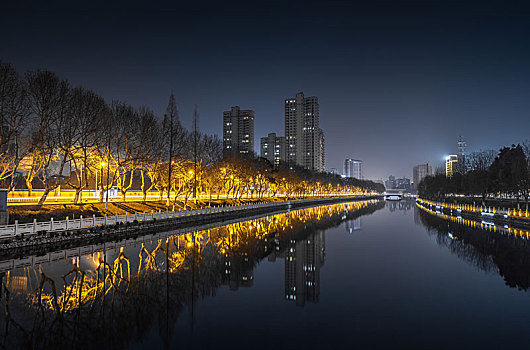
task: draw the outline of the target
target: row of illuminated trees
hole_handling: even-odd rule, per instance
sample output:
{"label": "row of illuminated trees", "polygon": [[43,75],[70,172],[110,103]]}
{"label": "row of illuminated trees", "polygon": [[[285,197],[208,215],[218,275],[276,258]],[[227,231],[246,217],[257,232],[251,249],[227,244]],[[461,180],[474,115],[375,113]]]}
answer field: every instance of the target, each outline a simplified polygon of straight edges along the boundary
{"label": "row of illuminated trees", "polygon": [[275,196],[303,197],[311,194],[348,193],[384,190],[381,186],[372,182],[341,178],[330,174],[313,172],[295,167],[281,166],[275,169],[264,159],[222,159],[222,144],[218,137],[200,133],[196,128],[197,111],[194,112],[194,128],[191,132],[181,125],[175,99],[171,94],[165,116],[159,119],[148,107],[135,108],[118,100],[108,103],[96,93],[81,87],[76,87],[49,71],[29,72],[22,76],[11,65],[0,61],[0,180],[6,189],[27,189],[31,197],[32,189],[41,189],[39,204],[43,203],[50,194],[66,188],[75,190],[75,202],[79,201],[84,189],[95,189],[102,201],[110,188],[117,188],[124,200],[129,190],[142,190],[145,199],[151,192],[170,202],[181,196],[188,197],[200,194],[216,197],[224,196],[233,198]]}
{"label": "row of illuminated trees", "polygon": [[[141,178],[141,189],[146,193],[154,187],[166,190],[187,184],[189,159],[200,158],[201,165],[207,165],[219,160],[221,152],[218,138],[185,130],[179,122],[175,99],[171,97],[167,115],[160,121],[151,110],[145,107],[136,108],[119,101],[108,103],[99,95],[82,87],[75,87],[52,72],[46,71],[30,72],[21,77],[11,65],[0,62],[0,179],[6,188],[26,188],[30,194],[35,187],[44,190],[38,204],[43,204],[49,194],[61,187],[75,189],[77,202],[83,190],[89,188],[100,189],[101,195],[112,186],[116,186],[124,198],[136,178]],[[163,177],[164,172],[176,175]],[[190,148],[192,138],[195,146]]]}
{"label": "row of illuminated trees", "polygon": [[420,182],[417,188],[420,196],[428,198],[441,199],[451,195],[461,195],[487,197],[508,198],[518,200],[524,200],[528,203],[530,192],[530,139],[520,144],[500,149],[498,153],[491,151],[474,152],[467,156],[466,163],[467,170],[464,174],[456,173],[450,178],[441,173],[427,177]]}

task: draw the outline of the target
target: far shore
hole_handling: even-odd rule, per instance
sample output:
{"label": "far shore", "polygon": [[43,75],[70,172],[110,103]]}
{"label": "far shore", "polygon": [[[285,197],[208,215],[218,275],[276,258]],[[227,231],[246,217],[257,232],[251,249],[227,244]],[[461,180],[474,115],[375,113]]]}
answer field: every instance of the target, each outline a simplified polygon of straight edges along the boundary
{"label": "far shore", "polygon": [[503,198],[491,198],[487,197],[483,199],[482,197],[460,196],[448,196],[444,197],[438,198],[423,197],[421,198],[441,202],[457,204],[469,204],[477,206],[481,206],[501,208],[520,209],[525,210],[530,210],[530,206],[527,202],[523,200],[519,200]]}

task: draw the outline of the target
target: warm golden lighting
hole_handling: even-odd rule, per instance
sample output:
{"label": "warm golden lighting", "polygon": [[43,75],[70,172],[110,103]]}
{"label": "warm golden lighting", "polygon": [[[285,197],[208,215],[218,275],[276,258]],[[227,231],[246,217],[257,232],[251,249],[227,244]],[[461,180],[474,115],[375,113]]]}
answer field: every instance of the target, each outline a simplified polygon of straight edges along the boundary
{"label": "warm golden lighting", "polygon": [[65,288],[55,297],[51,292],[27,290],[33,303],[43,305],[48,309],[60,312],[67,312],[92,303],[110,293],[124,293],[138,285],[137,281],[151,273],[164,273],[166,268],[169,273],[176,273],[186,270],[203,259],[203,253],[208,247],[207,254],[210,259],[212,254],[224,259],[232,254],[239,256],[248,256],[249,247],[254,247],[261,240],[263,245],[271,237],[278,237],[290,228],[302,227],[312,220],[320,220],[333,217],[341,218],[346,212],[351,213],[378,201],[372,200],[295,210],[272,216],[236,223],[213,229],[188,233],[159,240],[155,248],[148,251],[145,244],[140,245],[139,260],[134,266],[126,255],[126,249],[120,247],[118,257],[108,263],[103,260],[103,253],[94,253],[89,260],[92,264],[88,271],[82,271],[73,259],[72,269],[65,277]]}

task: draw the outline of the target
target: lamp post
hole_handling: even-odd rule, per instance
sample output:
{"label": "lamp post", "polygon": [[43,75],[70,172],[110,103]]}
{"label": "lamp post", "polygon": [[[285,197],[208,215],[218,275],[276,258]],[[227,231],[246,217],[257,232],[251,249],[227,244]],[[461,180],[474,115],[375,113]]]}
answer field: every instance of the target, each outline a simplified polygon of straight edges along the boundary
{"label": "lamp post", "polygon": [[[99,163],[100,179],[100,180],[102,183],[100,187],[102,191],[103,183],[103,167],[105,167],[107,165],[106,162],[102,161]],[[97,194],[98,188],[97,173],[98,173],[96,170],[96,186],[95,184],[96,190],[96,196]],[[99,196],[102,202],[103,197],[101,196],[103,195],[99,195]]]}
{"label": "lamp post", "polygon": [[83,203],[83,168],[81,165],[80,172],[81,173],[80,182],[81,191],[80,194],[80,202]]}

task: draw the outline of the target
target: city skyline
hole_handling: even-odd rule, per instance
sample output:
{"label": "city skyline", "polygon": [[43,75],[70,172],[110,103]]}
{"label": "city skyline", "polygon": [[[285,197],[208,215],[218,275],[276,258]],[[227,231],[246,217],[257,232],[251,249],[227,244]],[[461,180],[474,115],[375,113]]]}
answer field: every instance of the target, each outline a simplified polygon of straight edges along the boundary
{"label": "city skyline", "polygon": [[506,0],[348,0],[172,2],[29,0],[3,4],[0,16],[0,300],[6,311],[0,316],[2,348],[205,349],[292,348],[296,349],[359,348],[516,348],[529,342],[526,327],[530,284],[530,3]]}
{"label": "city skyline", "polygon": [[[281,4],[272,2],[263,5],[256,11],[252,4],[236,3],[208,6],[200,4],[137,6],[93,2],[81,10],[58,2],[25,4],[9,3],[0,16],[1,60],[14,64],[20,72],[48,69],[76,85],[83,85],[101,94],[107,101],[121,100],[137,107],[145,105],[153,109],[158,118],[163,117],[169,94],[174,92],[184,126],[191,128],[193,109],[198,104],[200,131],[222,137],[218,117],[229,106],[240,105],[255,111],[255,147],[267,133],[283,134],[283,100],[298,90],[319,98],[321,116],[320,125],[326,136],[326,169],[341,169],[343,160],[353,154],[364,161],[365,178],[382,179],[391,174],[410,177],[413,166],[427,162],[434,165],[444,162],[445,156],[455,153],[454,140],[464,134],[470,150],[498,149],[525,140],[530,122],[527,114],[530,104],[527,98],[530,69],[527,65],[530,50],[523,44],[530,33],[525,16],[529,9],[507,3],[452,2],[398,3],[379,2],[350,4],[332,1],[324,7],[315,2]],[[310,47],[311,54],[304,54],[304,47]]]}

